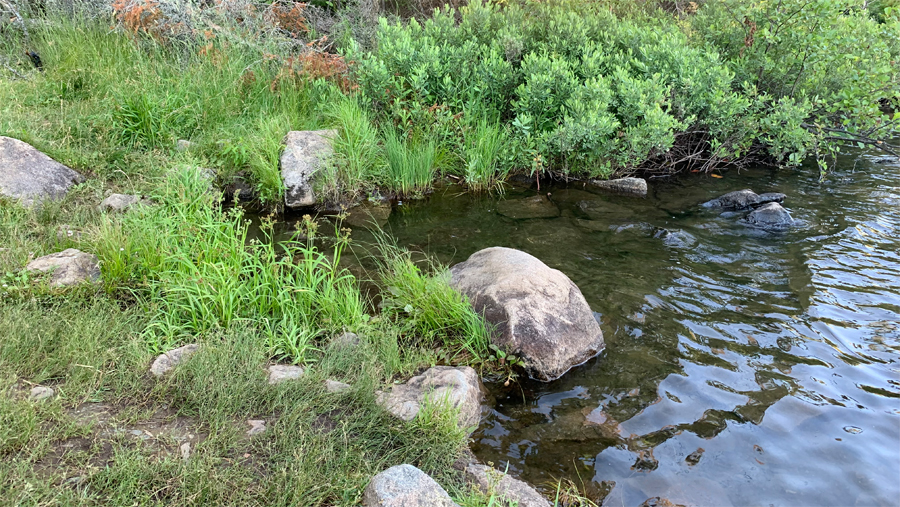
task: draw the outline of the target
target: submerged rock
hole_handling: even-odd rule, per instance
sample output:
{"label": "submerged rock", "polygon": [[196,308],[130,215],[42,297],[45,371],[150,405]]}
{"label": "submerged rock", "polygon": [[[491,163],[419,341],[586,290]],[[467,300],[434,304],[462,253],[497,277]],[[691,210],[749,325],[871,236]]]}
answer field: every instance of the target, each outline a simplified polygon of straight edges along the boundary
{"label": "submerged rock", "polygon": [[268,367],[268,384],[273,385],[290,380],[295,380],[301,378],[304,373],[304,369],[301,366],[291,365],[273,364]]}
{"label": "submerged rock", "polygon": [[287,208],[299,208],[312,206],[317,202],[313,189],[313,179],[315,174],[328,160],[333,155],[332,139],[337,135],[335,130],[319,130],[317,131],[292,131],[287,134],[284,141],[285,147],[281,155],[280,162],[282,179],[285,187],[285,204]]}
{"label": "submerged rock", "polygon": [[515,505],[519,507],[550,507],[550,502],[528,484],[509,475],[484,465],[476,464],[470,464],[465,468],[466,481],[485,494],[495,493],[503,502],[499,505]]}
{"label": "submerged rock", "polygon": [[139,195],[114,194],[107,197],[100,203],[99,208],[101,211],[112,212],[123,212],[135,206],[148,204],[148,202]]}
{"label": "submerged rock", "polygon": [[662,240],[665,245],[674,248],[688,248],[694,246],[697,242],[697,238],[689,233],[679,229],[671,230],[660,228],[654,233],[654,237]]}
{"label": "submerged rock", "polygon": [[392,210],[390,203],[384,202],[375,204],[364,203],[349,210],[344,220],[344,222],[353,227],[376,227],[380,228],[386,225],[391,214]]}
{"label": "submerged rock", "polygon": [[54,160],[25,142],[0,135],[0,195],[17,200],[23,205],[31,206],[45,199],[55,200],[63,198],[71,186],[84,181],[82,176],[68,167]]}
{"label": "submerged rock", "polygon": [[451,285],[467,297],[477,313],[482,314],[496,329],[492,340],[497,346],[521,358],[530,377],[546,381],[557,379],[571,368],[595,356],[604,346],[602,332],[589,306],[577,286],[561,272],[550,268],[536,258],[524,252],[509,248],[493,247],[476,252],[467,261],[451,267]]}
{"label": "submerged rock", "polygon": [[793,219],[788,211],[779,204],[773,202],[764,205],[750,212],[745,219],[747,223],[757,227],[768,229],[781,229],[789,227],[794,223]]}
{"label": "submerged rock", "polygon": [[50,281],[51,286],[57,287],[74,285],[85,282],[97,282],[101,275],[98,258],[93,255],[71,248],[60,252],[37,258],[25,265],[27,271],[51,272]]}
{"label": "submerged rock", "polygon": [[557,206],[553,203],[544,195],[538,195],[522,199],[508,199],[498,202],[498,213],[509,218],[518,219],[552,218],[560,216],[560,212]]}
{"label": "submerged rock", "polygon": [[780,203],[786,198],[785,194],[779,193],[767,193],[759,195],[748,189],[731,192],[709,201],[701,205],[707,208],[716,208],[734,210],[741,210],[759,206],[766,203],[775,202]]}
{"label": "submerged rock", "polygon": [[407,464],[392,467],[376,475],[365,489],[362,502],[365,507],[459,507],[449,496],[445,490],[432,478],[417,468]]}
{"label": "submerged rock", "polygon": [[415,418],[426,403],[446,404],[451,408],[457,409],[459,426],[465,428],[474,428],[480,422],[481,406],[484,389],[476,372],[470,367],[435,366],[427,370],[422,374],[414,377],[404,384],[395,385],[389,393],[382,393],[379,397],[379,403],[395,416],[405,421],[409,421]]}
{"label": "submerged rock", "polygon": [[150,370],[152,374],[158,377],[163,376],[197,351],[201,347],[197,344],[189,344],[159,355],[152,364]]}
{"label": "submerged rock", "polygon": [[646,197],[648,188],[645,180],[641,178],[629,177],[609,180],[589,180],[592,186],[619,194],[641,197]]}

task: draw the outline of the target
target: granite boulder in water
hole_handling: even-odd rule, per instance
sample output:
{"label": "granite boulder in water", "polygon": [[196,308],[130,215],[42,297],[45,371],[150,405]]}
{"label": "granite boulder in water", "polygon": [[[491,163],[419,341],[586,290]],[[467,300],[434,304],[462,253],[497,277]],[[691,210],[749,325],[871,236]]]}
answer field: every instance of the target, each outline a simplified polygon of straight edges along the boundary
{"label": "granite boulder in water", "polygon": [[779,193],[766,193],[759,195],[748,189],[731,192],[707,202],[701,206],[708,208],[716,208],[734,210],[741,210],[753,208],[764,204],[773,202],[780,203],[786,198],[785,194]]}
{"label": "granite boulder in water", "polygon": [[25,142],[0,135],[0,195],[14,199],[24,205],[29,206],[46,199],[62,199],[71,185],[83,182],[83,177],[72,169],[54,160]]}
{"label": "granite boulder in water", "polygon": [[748,224],[758,227],[768,229],[783,229],[791,226],[794,222],[789,212],[778,203],[772,202],[760,207],[749,213],[745,219]]}
{"label": "granite boulder in water", "polygon": [[468,260],[451,267],[451,285],[468,298],[475,311],[483,316],[495,329],[491,340],[499,347],[521,358],[530,377],[549,382],[558,378],[571,368],[595,356],[604,346],[602,332],[579,288],[562,272],[550,268],[538,259],[522,251],[500,247],[493,247],[476,252]]}
{"label": "granite boulder in water", "polygon": [[320,130],[318,131],[290,131],[285,138],[285,147],[280,159],[281,173],[285,189],[285,204],[287,208],[299,208],[311,206],[317,202],[313,189],[313,179],[316,173],[327,161],[334,154],[331,141],[337,133],[333,130]]}

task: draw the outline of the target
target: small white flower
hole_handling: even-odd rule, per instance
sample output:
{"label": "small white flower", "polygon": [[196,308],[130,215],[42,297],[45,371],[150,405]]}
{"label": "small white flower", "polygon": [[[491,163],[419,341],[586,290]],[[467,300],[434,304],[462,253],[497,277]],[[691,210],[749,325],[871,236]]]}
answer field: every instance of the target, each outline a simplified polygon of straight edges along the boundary
{"label": "small white flower", "polygon": [[124,248],[120,248],[120,251],[124,251]]}

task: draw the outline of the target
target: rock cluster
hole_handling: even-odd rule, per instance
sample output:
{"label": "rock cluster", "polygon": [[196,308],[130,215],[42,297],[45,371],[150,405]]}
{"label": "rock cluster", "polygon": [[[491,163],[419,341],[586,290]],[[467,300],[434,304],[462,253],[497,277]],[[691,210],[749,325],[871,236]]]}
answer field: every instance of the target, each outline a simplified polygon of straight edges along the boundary
{"label": "rock cluster", "polygon": [[545,381],[557,379],[574,366],[584,362],[597,354],[604,346],[602,332],[589,306],[578,287],[560,271],[550,268],[536,258],[522,251],[500,247],[492,247],[475,253],[467,260],[451,268],[451,285],[468,298],[475,311],[494,326],[495,333],[492,339],[497,346],[521,358],[530,377]]}
{"label": "rock cluster", "polygon": [[743,220],[745,224],[755,227],[770,230],[782,230],[794,225],[794,221],[789,212],[780,204],[787,197],[783,193],[766,193],[759,195],[748,189],[738,191],[731,192],[702,204],[703,207],[730,210],[751,210]]}

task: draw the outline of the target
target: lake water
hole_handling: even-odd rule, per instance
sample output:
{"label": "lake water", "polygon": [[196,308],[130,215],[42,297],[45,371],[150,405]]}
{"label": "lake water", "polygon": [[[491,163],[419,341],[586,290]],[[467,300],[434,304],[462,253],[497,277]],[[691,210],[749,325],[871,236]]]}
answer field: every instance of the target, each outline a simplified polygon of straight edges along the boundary
{"label": "lake water", "polygon": [[[604,353],[554,382],[491,387],[495,403],[472,438],[475,455],[542,487],[559,479],[570,479],[607,505],[636,506],[652,497],[664,497],[674,504],[719,506],[770,505],[898,505],[900,498],[900,168],[895,162],[862,156],[843,160],[821,183],[813,166],[794,171],[765,169],[726,172],[721,180],[700,174],[651,181],[647,199],[591,193],[577,186],[541,188],[559,210],[559,217],[521,220],[499,215],[500,202],[538,195],[536,188],[513,188],[503,197],[476,197],[449,186],[424,201],[397,203],[387,227],[401,244],[425,250],[450,265],[487,246],[505,246],[524,250],[566,274],[578,285],[601,322],[607,346]],[[784,204],[800,225],[782,233],[764,232],[741,224],[742,214],[701,208],[699,204],[727,192],[741,189],[788,194]]]}

